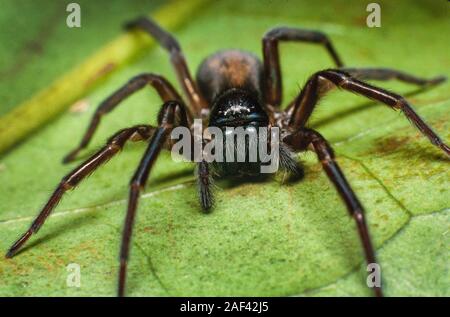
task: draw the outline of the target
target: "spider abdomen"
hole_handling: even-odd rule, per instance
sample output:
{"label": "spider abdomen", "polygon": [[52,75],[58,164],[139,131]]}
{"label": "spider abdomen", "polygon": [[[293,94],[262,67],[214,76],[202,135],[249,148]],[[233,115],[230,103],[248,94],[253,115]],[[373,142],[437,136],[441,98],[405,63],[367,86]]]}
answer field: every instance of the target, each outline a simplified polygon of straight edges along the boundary
{"label": "spider abdomen", "polygon": [[[239,50],[224,50],[211,55],[204,60],[198,68],[197,77],[197,82],[201,92],[208,102],[212,102],[214,98],[223,92],[231,88],[239,88],[253,91],[259,95],[262,90],[262,83],[263,67],[261,61],[256,56],[251,53]],[[257,96],[261,98],[262,96]]]}

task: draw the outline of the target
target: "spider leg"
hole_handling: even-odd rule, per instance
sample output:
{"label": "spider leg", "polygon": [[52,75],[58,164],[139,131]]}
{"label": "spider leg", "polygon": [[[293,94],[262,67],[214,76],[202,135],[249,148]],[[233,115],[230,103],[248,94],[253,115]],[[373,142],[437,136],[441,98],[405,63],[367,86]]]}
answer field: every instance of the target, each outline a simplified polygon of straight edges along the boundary
{"label": "spider leg", "polygon": [[[341,170],[335,159],[333,151],[331,147],[322,135],[315,131],[310,129],[302,129],[286,137],[284,141],[294,149],[301,151],[306,150],[310,145],[316,153],[328,177],[335,187],[345,204],[350,214],[356,222],[357,227],[360,239],[362,243],[367,264],[376,263],[375,253],[371,241],[364,214],[364,209]],[[381,287],[374,287],[375,296],[383,296]]]}
{"label": "spider leg", "polygon": [[419,131],[431,141],[431,143],[440,148],[448,157],[450,154],[450,149],[432,129],[423,120],[403,97],[399,95],[356,79],[349,74],[341,70],[335,70],[331,69],[318,72],[310,78],[294,102],[292,109],[287,110],[286,114],[290,116],[288,125],[295,131],[304,127],[311,115],[320,98],[333,88],[338,87],[343,89],[381,102],[395,110],[401,110],[406,117],[414,124]]}
{"label": "spider leg", "polygon": [[90,141],[100,122],[101,118],[112,110],[128,97],[148,84],[155,88],[161,99],[165,102],[172,100],[177,100],[181,101],[182,99],[170,83],[162,77],[154,74],[146,73],[134,77],[130,80],[101,103],[95,112],[86,132],[85,133],[79,145],[67,155],[63,160],[64,163],[68,163],[75,159],[76,155],[89,144]]}
{"label": "spider leg", "polygon": [[323,45],[330,55],[338,68],[344,65],[327,36],[323,33],[316,31],[284,27],[279,27],[270,30],[265,34],[262,41],[263,45],[264,75],[265,94],[267,103],[272,106],[277,107],[281,106],[282,96],[282,83],[281,70],[279,58],[279,50],[278,45],[280,41],[290,41],[314,43]]}
{"label": "spider leg", "polygon": [[208,105],[199,91],[196,83],[191,76],[190,72],[180,46],[177,40],[170,33],[165,30],[154,21],[146,17],[140,17],[135,20],[126,23],[125,28],[130,29],[138,28],[144,31],[150,35],[162,46],[170,53],[171,61],[175,69],[179,81],[185,93],[189,100],[189,104],[196,110],[196,113],[200,114],[202,109],[208,107]]}
{"label": "spider leg", "polygon": [[139,198],[141,192],[144,188],[150,172],[151,168],[155,162],[168,136],[177,122],[175,121],[180,121],[178,125],[188,126],[186,112],[183,104],[176,101],[170,101],[163,105],[158,117],[158,127],[152,137],[146,151],[141,160],[139,166],[131,180],[130,185],[128,207],[123,231],[120,255],[120,264],[118,290],[118,296],[124,296],[125,290],[127,264],[129,253],[129,249],[132,233],[133,226]]}
{"label": "spider leg", "polygon": [[107,144],[102,148],[64,177],[48,201],[39,214],[35,219],[28,230],[13,244],[6,255],[7,259],[13,257],[31,236],[32,234],[37,233],[45,221],[64,195],[64,193],[78,185],[84,178],[90,174],[120,151],[128,140],[136,141],[141,140],[148,139],[153,132],[154,128],[147,125],[140,125],[130,128],[121,130],[108,140]]}
{"label": "spider leg", "polygon": [[343,71],[360,80],[376,80],[385,81],[395,79],[403,82],[412,84],[420,86],[430,86],[439,84],[446,81],[446,76],[438,76],[428,79],[415,76],[414,75],[397,70],[388,68],[351,68],[343,67],[338,69]]}
{"label": "spider leg", "polygon": [[[395,79],[407,83],[417,85],[423,87],[427,87],[437,85],[446,81],[447,78],[444,76],[437,76],[429,79],[420,77],[407,73],[398,70],[387,68],[368,68],[342,67],[338,69],[346,73],[359,80],[373,80],[386,81]],[[294,98],[288,105],[285,110],[286,113],[291,113],[294,108],[296,100]]]}
{"label": "spider leg", "polygon": [[206,161],[202,160],[202,161],[198,163],[196,172],[197,174],[198,185],[200,201],[202,207],[205,212],[207,212],[213,207],[214,203],[214,198],[212,188],[212,178],[210,170],[210,165]]}

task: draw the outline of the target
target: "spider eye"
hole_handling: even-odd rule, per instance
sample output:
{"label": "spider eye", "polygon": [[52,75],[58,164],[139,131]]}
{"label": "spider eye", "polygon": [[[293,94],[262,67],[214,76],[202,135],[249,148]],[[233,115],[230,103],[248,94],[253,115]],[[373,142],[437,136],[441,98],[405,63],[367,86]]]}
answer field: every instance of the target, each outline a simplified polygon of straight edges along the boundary
{"label": "spider eye", "polygon": [[247,125],[263,126],[268,124],[268,117],[262,108],[260,102],[256,96],[249,92],[238,89],[229,89],[215,99],[210,116],[210,126],[217,126],[221,127],[226,126],[249,126]]}

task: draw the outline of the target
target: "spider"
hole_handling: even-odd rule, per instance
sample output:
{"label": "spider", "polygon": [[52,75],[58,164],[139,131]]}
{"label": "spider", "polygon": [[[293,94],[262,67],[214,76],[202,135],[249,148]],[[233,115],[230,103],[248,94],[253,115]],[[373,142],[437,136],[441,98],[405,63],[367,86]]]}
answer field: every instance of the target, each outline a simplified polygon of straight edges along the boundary
{"label": "spider", "polygon": [[[342,61],[328,37],[321,32],[287,27],[279,27],[269,30],[262,39],[263,61],[251,53],[238,50],[222,50],[208,57],[200,64],[195,81],[191,75],[179,44],[175,38],[153,21],[144,16],[126,24],[127,29],[139,29],[147,33],[168,51],[177,76],[186,97],[187,103],[165,78],[152,73],[146,73],[136,76],[102,102],[96,111],[80,144],[63,159],[65,163],[74,160],[78,153],[88,145],[103,116],[118,106],[120,102],[147,85],[155,89],[163,101],[158,117],[158,126],[139,125],[121,130],[112,136],[102,148],[64,177],[28,230],[15,242],[6,254],[7,259],[13,257],[33,234],[37,232],[66,192],[76,186],[88,175],[119,152],[127,141],[148,141],[148,146],[129,185],[129,197],[122,238],[118,279],[118,296],[125,295],[126,274],[130,243],[139,197],[144,188],[151,169],[160,152],[168,145],[170,132],[176,127],[182,126],[192,129],[194,119],[200,119],[212,126],[222,129],[226,127],[278,127],[281,131],[281,166],[292,171],[301,169],[291,154],[309,150],[314,151],[327,175],[345,204],[351,217],[355,220],[367,264],[376,263],[375,255],[364,214],[364,209],[337,163],[330,144],[320,133],[305,126],[319,101],[327,92],[336,87],[380,102],[395,110],[400,110],[431,143],[440,148],[448,157],[450,149],[422,119],[402,96],[367,83],[362,80],[387,80],[394,79],[421,86],[432,86],[443,82],[446,78],[441,76],[430,79],[424,79],[396,70],[384,68],[344,68]],[[336,64],[335,68],[318,71],[310,77],[296,98],[283,111],[282,106],[282,82],[278,45],[288,41],[313,43],[322,45]],[[195,163],[199,189],[200,203],[204,211],[209,211],[213,206],[213,193],[211,188],[214,174],[212,164],[203,160]],[[222,167],[222,176],[245,174],[253,171],[247,162],[235,164],[230,168],[224,163],[216,163]],[[373,288],[375,296],[382,296],[381,285]]]}

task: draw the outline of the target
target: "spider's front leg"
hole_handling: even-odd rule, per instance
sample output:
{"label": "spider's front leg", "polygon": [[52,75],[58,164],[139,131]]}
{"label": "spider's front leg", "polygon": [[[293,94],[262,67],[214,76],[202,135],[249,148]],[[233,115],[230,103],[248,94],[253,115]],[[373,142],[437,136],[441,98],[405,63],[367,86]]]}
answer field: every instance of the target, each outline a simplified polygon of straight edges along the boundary
{"label": "spider's front leg", "polygon": [[48,201],[30,227],[13,245],[9,250],[5,257],[10,258],[14,256],[31,236],[32,234],[37,233],[50,214],[62,198],[64,193],[78,185],[84,178],[90,174],[120,151],[128,140],[144,140],[149,139],[154,130],[153,126],[141,125],[125,129],[120,131],[110,138],[105,146],[64,177]]}
{"label": "spider's front leg", "polygon": [[120,257],[120,264],[118,290],[118,296],[124,296],[125,290],[127,263],[129,254],[129,249],[134,221],[140,195],[145,186],[147,180],[151,169],[162,148],[174,126],[177,125],[188,127],[188,121],[185,107],[181,102],[171,101],[164,104],[158,116],[158,125],[152,137],[145,153],[140,162],[139,166],[131,180],[130,186],[128,206],[122,238]]}
{"label": "spider's front leg", "polygon": [[[300,129],[304,128],[314,109],[321,97],[334,87],[337,87],[381,102],[395,110],[401,110],[404,115],[416,126],[419,131],[429,139],[431,143],[438,147],[448,156],[450,156],[450,149],[432,129],[424,121],[414,110],[406,100],[402,96],[378,87],[366,83],[355,78],[350,74],[338,69],[331,69],[318,72],[309,79],[291,107],[287,109],[285,113],[289,118],[289,125],[294,131]],[[429,84],[436,84],[445,80],[442,76],[437,78],[423,81]],[[378,75],[378,77],[391,78],[393,70],[385,70],[383,76]],[[410,76],[409,81],[413,80],[418,81],[421,79]],[[370,73],[366,71],[365,78],[369,77]],[[402,77],[396,76],[400,79],[405,79],[405,73]]]}
{"label": "spider's front leg", "polygon": [[79,145],[67,155],[65,157],[63,161],[65,163],[71,162],[81,150],[87,146],[92,138],[99,124],[102,117],[116,108],[121,102],[134,93],[146,86],[147,84],[153,87],[157,92],[163,101],[166,102],[173,100],[181,101],[182,99],[171,84],[164,78],[158,75],[149,73],[145,73],[136,76],[130,80],[123,86],[117,90],[112,94],[98,106],[84,135]]}
{"label": "spider's front leg", "polygon": [[[341,197],[345,203],[349,213],[354,219],[356,223],[360,239],[362,243],[367,264],[376,263],[375,253],[371,241],[364,214],[364,209],[345,177],[336,161],[332,148],[324,138],[316,131],[309,129],[302,129],[286,137],[283,141],[289,145],[293,149],[297,151],[305,151],[310,145],[316,153],[328,177],[335,187]],[[381,287],[374,287],[375,295],[379,297],[383,296]]]}
{"label": "spider's front leg", "polygon": [[282,80],[280,63],[279,58],[279,42],[300,42],[320,44],[327,50],[337,67],[341,67],[344,65],[328,37],[323,32],[295,28],[283,27],[279,27],[270,30],[264,35],[263,40],[264,74],[264,85],[266,99],[268,104],[274,107],[278,107],[281,105],[282,97]]}

